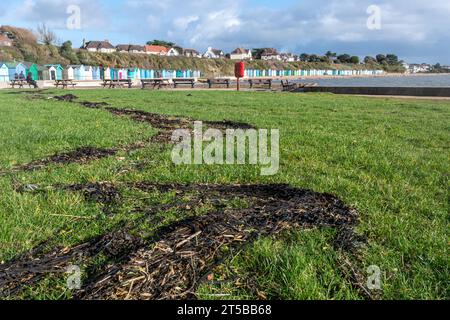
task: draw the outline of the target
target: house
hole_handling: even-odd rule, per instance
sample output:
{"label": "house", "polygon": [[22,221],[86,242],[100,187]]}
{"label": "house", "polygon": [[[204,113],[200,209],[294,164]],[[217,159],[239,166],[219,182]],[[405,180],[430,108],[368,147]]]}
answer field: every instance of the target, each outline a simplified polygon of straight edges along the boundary
{"label": "house", "polygon": [[204,58],[213,59],[224,58],[225,56],[224,52],[223,51],[218,49],[214,49],[211,47],[209,47],[205,53],[203,55]]}
{"label": "house", "polygon": [[29,62],[24,62],[23,65],[24,65],[26,69],[26,73],[25,74],[27,78],[29,74],[31,74],[31,78],[36,81],[39,80],[39,74],[38,67],[36,64]]}
{"label": "house", "polygon": [[0,62],[0,83],[3,82],[8,82],[9,80],[9,71],[8,66],[4,63]]}
{"label": "house", "polygon": [[425,73],[430,71],[431,69],[431,65],[423,63],[421,64],[410,64],[409,67],[409,72],[412,73]]}
{"label": "house", "polygon": [[83,49],[84,49],[90,52],[110,53],[116,52],[116,48],[108,41],[106,40],[104,41],[90,41],[86,43],[83,45]]}
{"label": "house", "polygon": [[166,56],[168,53],[169,49],[163,46],[155,45],[146,45],[144,48],[146,54],[153,55]]}
{"label": "house", "polygon": [[116,51],[120,53],[128,53],[129,51],[129,49],[130,45],[117,45],[116,47]]}
{"label": "house", "polygon": [[62,80],[63,78],[63,70],[64,70],[62,66],[58,64],[54,65],[45,65],[46,70],[47,68],[48,74],[48,78],[44,79],[45,80]]}
{"label": "house", "polygon": [[13,44],[12,40],[7,36],[3,34],[0,34],[0,46],[9,47],[11,47]]}
{"label": "house", "polygon": [[261,55],[261,59],[266,61],[273,60],[281,61],[281,56],[276,49],[272,48],[268,48],[263,51]]}
{"label": "house", "polygon": [[130,53],[143,54],[147,53],[145,51],[145,50],[144,46],[138,45],[130,45],[129,50]]}
{"label": "house", "polygon": [[174,48],[170,48],[168,52],[167,51],[167,56],[180,56],[180,52],[176,49]]}
{"label": "house", "polygon": [[280,56],[281,60],[285,62],[295,62],[296,60],[293,54],[289,53],[281,53]]}
{"label": "house", "polygon": [[145,53],[145,51],[144,46],[137,45],[133,45],[129,44],[130,45],[120,45],[116,46],[116,50],[121,53]]}
{"label": "house", "polygon": [[201,58],[202,55],[196,50],[194,49],[183,49],[183,55],[187,57],[192,57]]}
{"label": "house", "polygon": [[248,49],[238,48],[237,47],[230,55],[230,59],[235,60],[251,60],[252,58],[252,51]]}

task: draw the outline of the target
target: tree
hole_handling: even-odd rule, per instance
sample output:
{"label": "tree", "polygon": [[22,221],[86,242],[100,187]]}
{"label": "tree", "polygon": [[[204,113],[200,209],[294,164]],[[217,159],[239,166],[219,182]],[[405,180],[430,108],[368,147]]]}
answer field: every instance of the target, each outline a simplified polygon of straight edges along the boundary
{"label": "tree", "polygon": [[154,45],[163,46],[167,48],[171,48],[175,46],[176,44],[172,42],[161,40],[152,40],[154,41],[149,41],[148,40],[147,45]]}
{"label": "tree", "polygon": [[327,51],[325,54],[326,59],[327,57],[327,62],[334,62],[335,58],[337,57],[337,53],[331,52],[332,51]]}
{"label": "tree", "polygon": [[386,62],[386,56],[383,54],[378,54],[376,57],[377,62],[380,64],[382,64]]}
{"label": "tree", "polygon": [[388,64],[392,65],[396,65],[399,64],[399,60],[397,55],[393,54],[387,54],[386,56],[386,60]]}
{"label": "tree", "polygon": [[337,57],[337,60],[342,63],[351,63],[351,56],[348,54],[342,54]]}
{"label": "tree", "polygon": [[255,59],[260,60],[261,58],[261,56],[265,49],[263,48],[256,48],[252,50],[252,55],[254,58]]}
{"label": "tree", "polygon": [[357,56],[353,56],[350,58],[350,62],[353,64],[359,64],[360,62],[360,58]]}
{"label": "tree", "polygon": [[72,42],[70,41],[65,41],[60,48],[60,55],[67,59],[73,64],[79,64],[79,60],[75,52],[72,47]]}
{"label": "tree", "polygon": [[305,53],[302,53],[300,56],[300,60],[303,62],[308,62],[310,57],[310,55]]}
{"label": "tree", "polygon": [[39,41],[46,45],[50,45],[54,44],[57,40],[57,37],[55,33],[47,27],[45,23],[41,23],[43,24],[38,25],[37,30]]}
{"label": "tree", "polygon": [[326,57],[331,58],[337,57],[337,53],[334,53],[330,51],[327,51],[325,55]]}
{"label": "tree", "polygon": [[311,56],[310,54],[308,61],[311,62],[321,62],[321,58],[317,55],[316,54],[312,54]]}
{"label": "tree", "polygon": [[376,64],[377,62],[377,61],[374,57],[370,56],[366,56],[364,59],[364,63],[367,64]]}

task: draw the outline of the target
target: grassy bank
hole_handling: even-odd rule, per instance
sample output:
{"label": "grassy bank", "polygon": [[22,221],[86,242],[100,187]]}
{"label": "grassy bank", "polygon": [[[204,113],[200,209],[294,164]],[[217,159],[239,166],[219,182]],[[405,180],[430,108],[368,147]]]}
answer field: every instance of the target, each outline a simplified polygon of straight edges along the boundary
{"label": "grassy bank", "polygon": [[[379,99],[321,94],[206,92],[181,92],[79,90],[72,92],[82,101],[106,102],[117,108],[131,108],[174,116],[186,116],[201,120],[229,120],[248,123],[260,128],[280,128],[280,173],[271,177],[261,177],[257,166],[174,166],[170,159],[171,147],[153,143],[143,148],[82,164],[50,165],[39,170],[11,172],[0,176],[0,260],[6,261],[48,239],[47,248],[74,246],[117,227],[125,222],[138,221],[143,215],[134,209],[153,207],[177,200],[177,194],[146,193],[129,189],[125,184],[134,182],[243,184],[284,183],[299,188],[334,194],[359,212],[361,218],[356,230],[367,240],[356,256],[333,247],[330,242],[336,230],[329,228],[290,231],[271,237],[264,237],[232,254],[213,270],[215,281],[204,281],[197,290],[198,298],[216,298],[215,294],[227,294],[234,298],[299,299],[361,299],[365,296],[355,287],[344,266],[346,260],[365,277],[369,266],[378,265],[382,272],[382,290],[374,293],[374,297],[389,299],[448,299],[449,257],[448,253],[449,173],[450,103],[445,101]],[[0,168],[10,170],[14,166],[49,156],[58,151],[68,151],[87,145],[106,148],[125,145],[153,136],[156,131],[146,124],[134,122],[125,117],[118,118],[103,110],[87,109],[77,104],[13,94],[3,90],[0,94]],[[124,197],[111,216],[100,204],[84,199],[83,194],[48,188],[57,185],[97,183],[106,181],[120,186]],[[70,298],[72,293],[65,286],[65,276],[52,274],[20,293],[19,297],[44,298]],[[186,217],[186,212],[160,210],[154,219],[137,227],[134,233],[150,240],[157,228]],[[90,271],[102,269],[106,264],[100,260],[86,262]],[[38,186],[40,192],[19,192],[17,185],[30,191]],[[198,207],[188,209],[200,216],[205,209]],[[224,204],[230,207],[242,207],[245,203],[236,202]],[[61,91],[48,91],[43,94],[45,98]]]}

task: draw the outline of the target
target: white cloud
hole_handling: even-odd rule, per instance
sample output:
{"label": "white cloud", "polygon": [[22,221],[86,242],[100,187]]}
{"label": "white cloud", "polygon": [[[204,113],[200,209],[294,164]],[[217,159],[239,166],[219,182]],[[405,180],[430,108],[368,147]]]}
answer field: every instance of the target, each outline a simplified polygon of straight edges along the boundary
{"label": "white cloud", "polygon": [[[323,53],[322,50],[345,51],[361,55],[380,52],[397,51],[401,54],[429,58],[449,58],[450,45],[447,39],[450,32],[450,0],[376,0],[306,0],[281,3],[275,2],[268,7],[249,0],[225,0],[221,1],[203,0],[123,0],[119,3],[106,0],[70,0],[71,4],[79,4],[83,14],[83,29],[98,34],[98,39],[109,37],[108,32],[115,31],[122,42],[139,41],[143,42],[157,38],[167,38],[183,46],[193,46],[201,50],[209,46],[230,50],[238,46],[255,47],[272,46],[297,52],[308,52]],[[29,23],[45,21],[51,25],[63,28],[65,24],[67,0],[23,0],[17,7],[17,20]],[[369,30],[366,23],[368,18],[367,8],[374,4],[381,7],[381,30]]]}

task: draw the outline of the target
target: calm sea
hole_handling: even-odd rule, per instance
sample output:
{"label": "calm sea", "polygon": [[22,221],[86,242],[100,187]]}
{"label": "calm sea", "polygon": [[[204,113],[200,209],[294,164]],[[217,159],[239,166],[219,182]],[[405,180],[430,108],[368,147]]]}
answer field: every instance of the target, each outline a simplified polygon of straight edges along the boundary
{"label": "calm sea", "polygon": [[325,79],[311,79],[305,78],[299,81],[308,83],[313,82],[317,83],[321,86],[355,86],[398,87],[450,87],[450,75],[446,74],[447,75],[415,76],[393,76],[366,78],[347,78]]}

